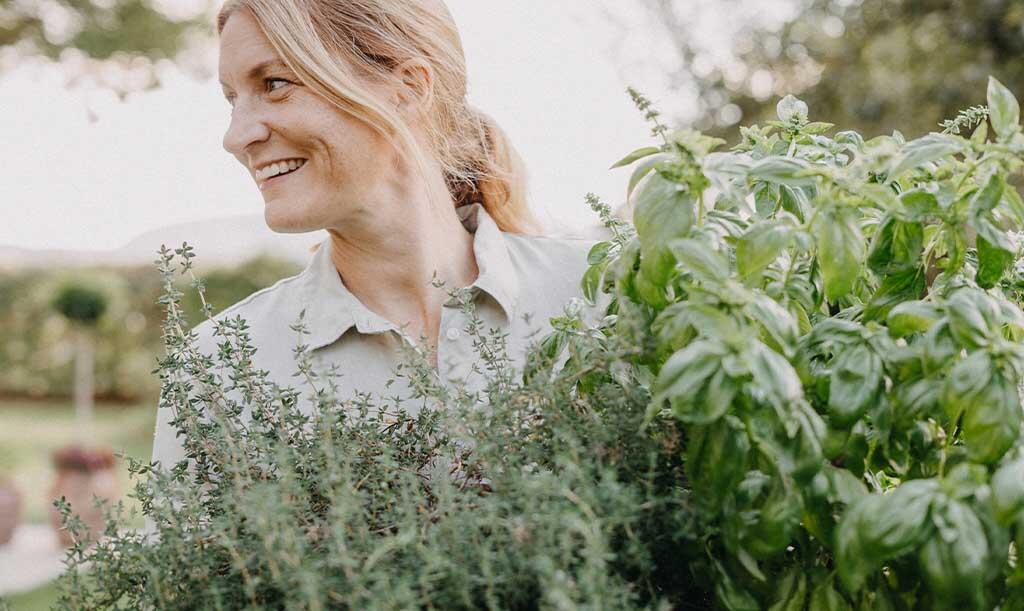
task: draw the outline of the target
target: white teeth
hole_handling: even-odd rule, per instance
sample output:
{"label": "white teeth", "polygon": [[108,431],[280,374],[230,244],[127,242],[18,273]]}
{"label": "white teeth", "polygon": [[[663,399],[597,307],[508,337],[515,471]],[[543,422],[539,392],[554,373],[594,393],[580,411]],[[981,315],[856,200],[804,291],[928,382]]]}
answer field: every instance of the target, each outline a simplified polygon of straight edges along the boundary
{"label": "white teeth", "polygon": [[282,162],[278,162],[265,167],[256,172],[257,179],[262,181],[287,172],[293,171],[304,165],[305,160],[299,159],[295,159]]}

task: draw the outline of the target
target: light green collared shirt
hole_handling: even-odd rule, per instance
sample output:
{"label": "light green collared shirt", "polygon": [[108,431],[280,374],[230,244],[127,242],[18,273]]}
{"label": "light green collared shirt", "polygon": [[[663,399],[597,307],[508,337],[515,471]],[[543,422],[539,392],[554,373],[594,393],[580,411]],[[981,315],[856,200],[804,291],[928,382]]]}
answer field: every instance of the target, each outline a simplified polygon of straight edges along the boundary
{"label": "light green collared shirt", "polygon": [[[407,379],[394,377],[394,367],[402,362],[401,342],[416,343],[395,325],[367,308],[345,286],[330,257],[331,239],[325,239],[304,271],[250,296],[219,314],[217,318],[242,316],[247,321],[255,350],[254,367],[268,371],[270,380],[283,387],[292,386],[304,392],[300,408],[307,412],[312,409],[307,390],[293,374],[297,371],[294,349],[300,342],[308,345],[315,370],[325,371],[334,363],[341,375],[336,379],[342,399],[360,391],[375,397],[407,397],[409,390]],[[527,236],[502,232],[479,203],[457,209],[464,227],[474,234],[473,249],[479,273],[470,289],[477,316],[482,320],[484,332],[495,327],[507,334],[508,355],[514,368],[523,368],[527,346],[550,331],[549,319],[562,314],[568,301],[581,297],[580,280],[587,267],[586,258],[594,240]],[[438,377],[448,386],[461,379],[469,390],[482,388],[483,378],[471,368],[479,358],[473,346],[473,336],[465,331],[470,320],[455,301],[448,301],[443,309],[437,348]],[[169,467],[184,456],[168,409],[159,409],[152,458]],[[209,320],[196,327],[200,351],[215,355],[219,338],[214,337]],[[304,309],[308,335],[301,336],[290,328]],[[583,310],[592,321],[604,308],[600,307]],[[402,404],[408,412],[417,409],[412,400]]]}

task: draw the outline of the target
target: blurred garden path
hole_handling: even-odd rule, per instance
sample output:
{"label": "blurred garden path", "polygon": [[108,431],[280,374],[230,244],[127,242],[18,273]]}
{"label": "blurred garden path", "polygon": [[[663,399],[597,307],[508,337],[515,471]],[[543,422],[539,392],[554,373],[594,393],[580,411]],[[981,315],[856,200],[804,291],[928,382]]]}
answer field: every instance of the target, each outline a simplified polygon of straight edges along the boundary
{"label": "blurred garden path", "polygon": [[53,580],[63,571],[64,550],[60,547],[55,533],[49,525],[41,524],[22,524],[15,532],[13,540],[9,543],[0,547],[0,597],[27,591]]}

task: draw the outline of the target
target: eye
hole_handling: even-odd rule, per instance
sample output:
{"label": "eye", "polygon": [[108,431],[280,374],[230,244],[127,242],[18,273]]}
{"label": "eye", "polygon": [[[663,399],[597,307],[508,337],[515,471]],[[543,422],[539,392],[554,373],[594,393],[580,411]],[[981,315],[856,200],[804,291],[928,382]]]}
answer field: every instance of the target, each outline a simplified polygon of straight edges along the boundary
{"label": "eye", "polygon": [[268,78],[264,80],[264,82],[268,91],[274,91],[281,88],[273,86],[274,83],[282,83],[286,85],[293,84],[289,81],[284,79],[278,78]]}

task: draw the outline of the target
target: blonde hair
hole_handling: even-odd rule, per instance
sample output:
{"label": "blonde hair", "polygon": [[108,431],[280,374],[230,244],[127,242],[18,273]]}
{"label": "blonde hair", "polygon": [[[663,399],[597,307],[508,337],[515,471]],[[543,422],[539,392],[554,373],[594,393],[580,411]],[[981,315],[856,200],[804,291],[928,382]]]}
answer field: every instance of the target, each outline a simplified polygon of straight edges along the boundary
{"label": "blonde hair", "polygon": [[363,121],[390,140],[401,151],[411,151],[420,170],[427,166],[410,128],[394,110],[378,102],[361,84],[360,77],[402,85],[391,69],[414,57],[429,63],[435,76],[426,129],[433,155],[441,167],[448,190],[458,208],[479,201],[501,230],[516,233],[538,233],[541,228],[526,202],[526,178],[524,165],[505,134],[490,117],[466,103],[466,65],[461,41],[453,19],[442,0],[227,0],[217,16],[217,30],[220,34],[230,16],[238,9],[247,9],[284,62],[308,86],[343,111]]}

